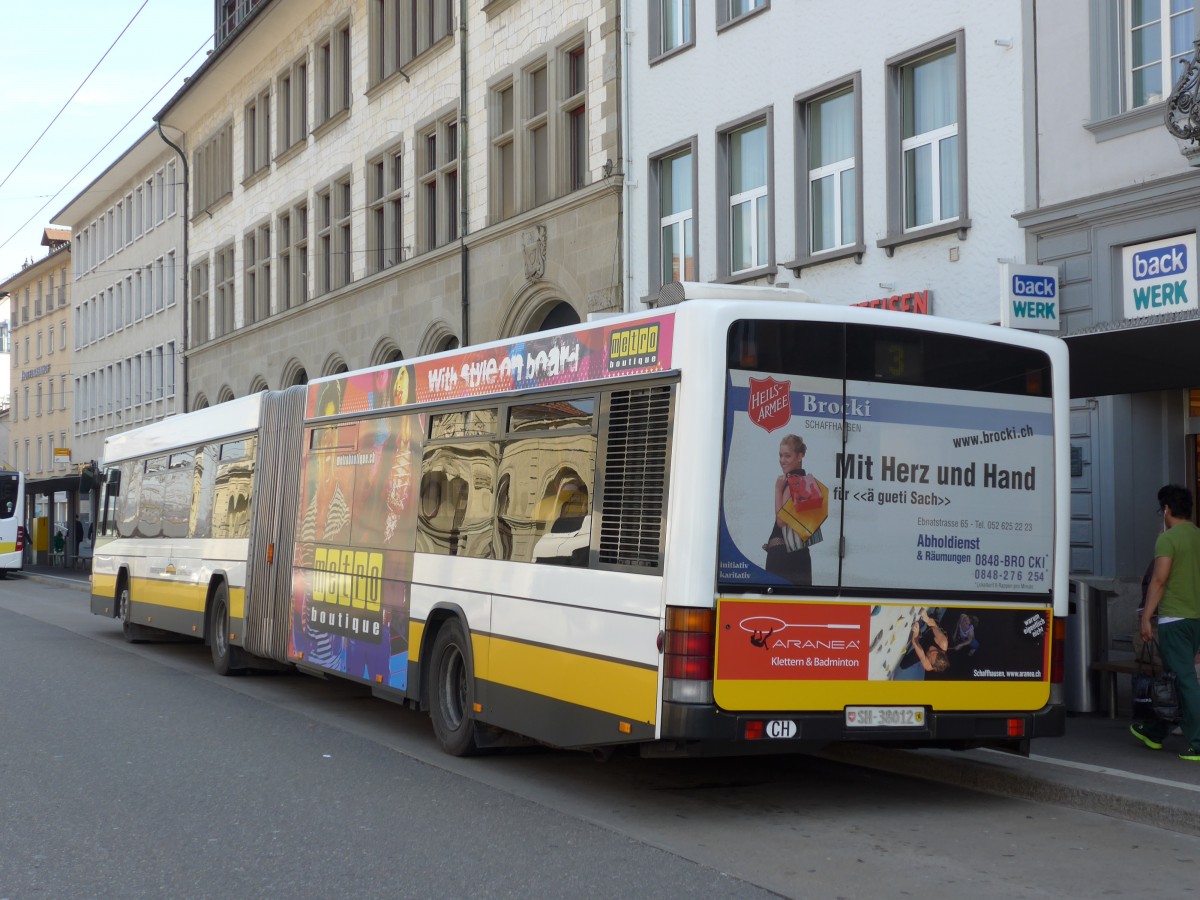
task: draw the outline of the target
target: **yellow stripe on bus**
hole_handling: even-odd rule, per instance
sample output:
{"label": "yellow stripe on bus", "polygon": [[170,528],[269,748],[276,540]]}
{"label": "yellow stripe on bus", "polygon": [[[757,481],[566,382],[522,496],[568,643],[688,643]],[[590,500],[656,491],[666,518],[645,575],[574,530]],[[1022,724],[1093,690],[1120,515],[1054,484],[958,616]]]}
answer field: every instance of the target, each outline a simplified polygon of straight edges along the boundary
{"label": "yellow stripe on bus", "polygon": [[1049,701],[1049,685],[1043,681],[1003,682],[963,681],[956,682],[900,681],[859,682],[816,680],[732,681],[715,682],[714,693],[718,705],[729,710],[790,711],[796,710],[837,711],[848,705],[929,705],[940,711],[1001,711],[1034,710],[1042,708]]}
{"label": "yellow stripe on bus", "polygon": [[[508,639],[471,634],[476,677],[570,703],[651,724],[655,723],[657,710],[657,672],[652,669],[579,655],[562,650],[535,646]],[[412,620],[409,633],[410,663],[419,662],[425,623]]]}
{"label": "yellow stripe on bus", "polygon": [[[160,579],[134,578],[132,583],[131,598],[135,603],[147,603],[163,607],[196,612],[203,612],[206,606],[208,591],[208,583],[183,583]],[[231,618],[238,619],[243,618],[245,613],[245,588],[229,587],[228,591]],[[93,593],[101,593],[94,588]]]}
{"label": "yellow stripe on bus", "polygon": [[504,638],[473,635],[472,645],[475,653],[476,676],[489,681],[640,722],[653,724],[656,718],[657,700],[657,674],[655,670],[611,660],[598,659],[558,649],[532,645]]}
{"label": "yellow stripe on bus", "polygon": [[4,542],[0,542],[0,554],[16,552],[18,548],[15,541],[8,541]]}

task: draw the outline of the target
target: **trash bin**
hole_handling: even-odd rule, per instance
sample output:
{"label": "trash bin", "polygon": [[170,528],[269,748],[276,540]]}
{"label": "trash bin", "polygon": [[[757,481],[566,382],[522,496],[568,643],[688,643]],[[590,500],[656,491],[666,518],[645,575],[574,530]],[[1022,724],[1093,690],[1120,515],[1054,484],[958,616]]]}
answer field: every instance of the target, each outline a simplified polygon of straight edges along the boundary
{"label": "trash bin", "polygon": [[1097,711],[1098,673],[1091,672],[1091,665],[1099,658],[1100,636],[1100,604],[1103,593],[1085,582],[1072,579],[1069,583],[1069,596],[1064,661],[1065,668],[1063,682],[1067,712],[1089,713]]}

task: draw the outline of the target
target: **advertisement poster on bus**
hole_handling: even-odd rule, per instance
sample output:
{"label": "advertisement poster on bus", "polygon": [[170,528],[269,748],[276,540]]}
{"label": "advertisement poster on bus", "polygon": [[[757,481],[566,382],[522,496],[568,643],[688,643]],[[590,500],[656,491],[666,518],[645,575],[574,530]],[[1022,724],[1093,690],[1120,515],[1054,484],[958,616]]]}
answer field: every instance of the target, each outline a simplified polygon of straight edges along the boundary
{"label": "advertisement poster on bus", "polygon": [[[306,416],[309,420],[341,414],[400,407],[416,402],[423,403],[467,398],[501,392],[576,384],[629,375],[662,372],[671,369],[674,316],[667,314],[620,324],[548,336],[532,336],[497,346],[465,350],[433,360],[376,369],[313,385],[308,392]],[[337,385],[337,393],[326,398],[318,394],[325,385]]]}
{"label": "advertisement poster on bus", "polygon": [[728,377],[718,583],[731,588],[780,585],[1034,594],[1048,594],[1052,580],[1054,466],[1051,401],[1045,397],[860,382],[834,380],[733,370]]}
{"label": "advertisement poster on bus", "polygon": [[[292,589],[292,627],[289,658],[353,677],[399,689],[407,688],[409,587],[412,573],[417,489],[423,416],[392,415],[346,423],[311,427],[303,453],[302,502],[298,512]],[[317,401],[326,408],[340,408],[345,381],[321,384]],[[379,385],[380,396],[393,396],[395,382]]]}
{"label": "advertisement poster on bus", "polygon": [[718,646],[716,678],[720,681],[950,681],[1037,682],[1045,680],[1049,616],[1045,609],[986,606],[923,607],[914,603],[881,604],[743,600],[723,597],[718,606]]}

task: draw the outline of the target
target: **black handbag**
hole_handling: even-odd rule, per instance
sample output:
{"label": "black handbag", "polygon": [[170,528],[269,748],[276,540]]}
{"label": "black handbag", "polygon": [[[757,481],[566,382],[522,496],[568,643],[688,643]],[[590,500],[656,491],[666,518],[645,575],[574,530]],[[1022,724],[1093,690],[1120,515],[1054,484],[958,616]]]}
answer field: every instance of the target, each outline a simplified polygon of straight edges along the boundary
{"label": "black handbag", "polygon": [[1155,659],[1161,659],[1156,641],[1151,641],[1143,644],[1136,661],[1136,670],[1132,677],[1132,701],[1134,719],[1175,721],[1180,714],[1177,681],[1175,674],[1164,669],[1156,663]]}

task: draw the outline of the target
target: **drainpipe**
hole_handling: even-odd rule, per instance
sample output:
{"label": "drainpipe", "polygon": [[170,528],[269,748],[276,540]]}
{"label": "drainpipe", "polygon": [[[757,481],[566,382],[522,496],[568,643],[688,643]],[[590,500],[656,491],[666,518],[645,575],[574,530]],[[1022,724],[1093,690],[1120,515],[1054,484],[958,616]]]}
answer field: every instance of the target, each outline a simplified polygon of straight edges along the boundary
{"label": "drainpipe", "polygon": [[633,279],[630,250],[631,246],[631,227],[629,213],[631,206],[631,190],[635,183],[631,158],[630,100],[629,73],[630,68],[629,57],[632,33],[627,30],[629,10],[629,0],[621,0],[619,41],[621,89],[621,112],[619,119],[621,154],[620,171],[624,173],[622,180],[622,207],[618,216],[622,229],[624,284],[622,309],[626,312],[633,311],[632,283]]}
{"label": "drainpipe", "polygon": [[469,319],[470,305],[470,285],[469,252],[466,240],[469,222],[468,199],[468,156],[467,151],[468,105],[468,69],[467,28],[468,0],[460,0],[459,19],[460,69],[460,102],[458,132],[459,147],[458,154],[459,175],[458,180],[458,198],[459,218],[461,317],[461,346],[470,345]]}
{"label": "drainpipe", "polygon": [[182,298],[183,320],[182,343],[179,354],[181,364],[181,389],[183,400],[182,411],[188,411],[188,366],[190,298],[188,291],[188,236],[189,232],[188,197],[189,172],[187,158],[183,151],[165,135],[160,121],[156,119],[155,124],[160,138],[176,152],[181,161],[183,178],[183,194],[181,212],[183,220],[182,258],[183,282]]}

